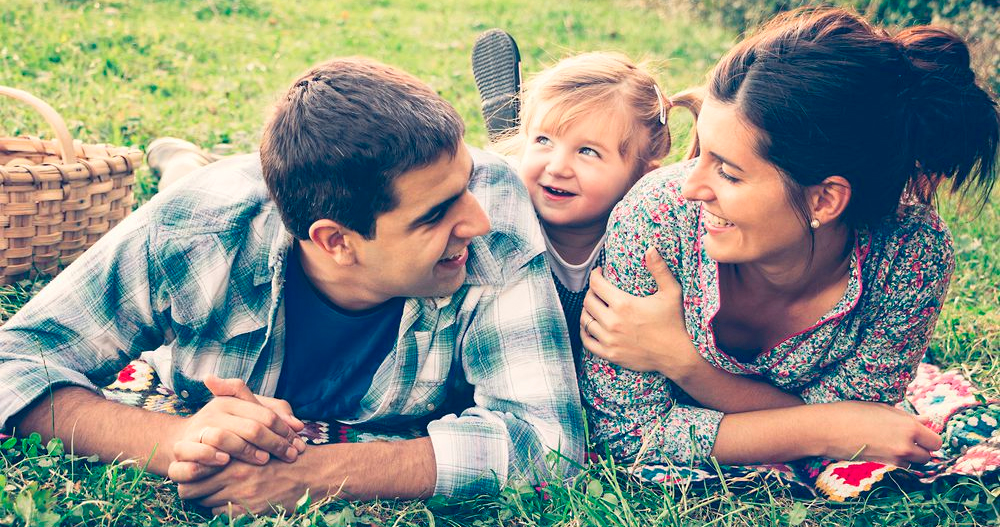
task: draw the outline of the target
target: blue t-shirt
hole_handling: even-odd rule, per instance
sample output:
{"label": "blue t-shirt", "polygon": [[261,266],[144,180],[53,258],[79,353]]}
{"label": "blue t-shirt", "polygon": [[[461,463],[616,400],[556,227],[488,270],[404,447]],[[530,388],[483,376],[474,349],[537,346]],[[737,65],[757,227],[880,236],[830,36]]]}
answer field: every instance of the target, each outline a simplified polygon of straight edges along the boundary
{"label": "blue t-shirt", "polygon": [[297,248],[289,252],[284,294],[286,329],[284,358],[275,397],[287,400],[298,418],[316,420],[350,419],[358,416],[361,400],[368,390],[378,368],[395,346],[405,298],[395,298],[365,312],[347,312],[334,305],[313,287],[304,273]]}

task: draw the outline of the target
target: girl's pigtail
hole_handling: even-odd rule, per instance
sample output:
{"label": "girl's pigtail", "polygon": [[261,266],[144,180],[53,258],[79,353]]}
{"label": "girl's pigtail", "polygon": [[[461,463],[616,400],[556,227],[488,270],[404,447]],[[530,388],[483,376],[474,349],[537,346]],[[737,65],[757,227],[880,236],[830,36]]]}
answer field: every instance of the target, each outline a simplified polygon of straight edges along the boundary
{"label": "girl's pigtail", "polygon": [[700,147],[696,124],[704,98],[704,88],[695,88],[682,91],[667,100],[667,111],[677,106],[685,108],[690,111],[694,119],[694,123],[690,132],[691,142],[685,159],[692,159],[700,155]]}

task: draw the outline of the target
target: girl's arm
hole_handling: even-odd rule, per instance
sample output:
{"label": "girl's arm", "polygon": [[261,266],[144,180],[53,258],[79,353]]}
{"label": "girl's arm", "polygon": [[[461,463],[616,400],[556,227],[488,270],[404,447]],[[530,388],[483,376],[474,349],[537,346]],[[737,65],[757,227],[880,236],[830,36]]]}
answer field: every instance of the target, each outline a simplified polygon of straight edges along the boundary
{"label": "girl's arm", "polygon": [[764,381],[719,370],[703,359],[694,346],[684,326],[679,285],[656,249],[650,248],[645,255],[645,266],[657,283],[657,293],[644,297],[634,296],[619,290],[601,275],[601,269],[594,270],[590,278],[590,289],[585,300],[581,324],[581,338],[585,349],[610,362],[635,371],[658,372],[670,379],[689,395],[706,407],[726,413],[744,412],[801,405],[803,400]]}

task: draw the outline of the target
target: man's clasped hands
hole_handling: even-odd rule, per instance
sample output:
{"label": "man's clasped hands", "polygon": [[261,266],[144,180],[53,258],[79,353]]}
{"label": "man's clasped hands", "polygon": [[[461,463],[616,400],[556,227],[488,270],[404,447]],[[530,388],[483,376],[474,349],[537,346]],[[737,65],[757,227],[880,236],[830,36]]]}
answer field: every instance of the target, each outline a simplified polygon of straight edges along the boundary
{"label": "man's clasped hands", "polygon": [[242,380],[208,376],[204,383],[215,397],[200,410],[187,418],[173,442],[172,457],[167,476],[179,484],[179,494],[182,499],[198,500],[201,505],[215,509],[231,501],[231,497],[222,495],[232,481],[244,481],[252,475],[266,480],[267,466],[276,462],[293,463],[306,451],[306,443],[298,434],[306,425],[294,416],[290,405],[284,400],[253,394]]}

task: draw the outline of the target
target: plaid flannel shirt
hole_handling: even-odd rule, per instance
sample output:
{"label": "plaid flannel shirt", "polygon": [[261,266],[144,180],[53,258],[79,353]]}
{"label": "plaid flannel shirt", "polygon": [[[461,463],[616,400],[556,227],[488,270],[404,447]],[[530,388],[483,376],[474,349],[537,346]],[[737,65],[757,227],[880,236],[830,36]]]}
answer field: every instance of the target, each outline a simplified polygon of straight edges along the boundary
{"label": "plaid flannel shirt", "polygon": [[[212,397],[200,380],[208,374],[244,379],[256,394],[274,395],[282,364],[284,336],[282,297],[285,258],[293,243],[263,185],[259,156],[250,154],[208,166],[142,206],[94,245],[0,328],[0,426],[54,386],[77,385],[94,389],[110,382],[125,364],[148,350],[160,377],[191,405],[199,405]],[[470,188],[491,218],[493,231],[471,241],[467,280],[454,295],[444,298],[408,298],[405,303],[396,346],[381,365],[361,403],[361,415],[350,423],[403,424],[434,412],[445,402],[451,378],[464,378],[473,388],[474,407],[430,422],[427,428],[437,461],[437,494],[460,496],[494,492],[509,479],[530,479],[543,469],[549,452],[555,450],[576,463],[583,456],[583,415],[564,321],[544,257],[544,244],[525,190],[504,162],[477,151]]]}

